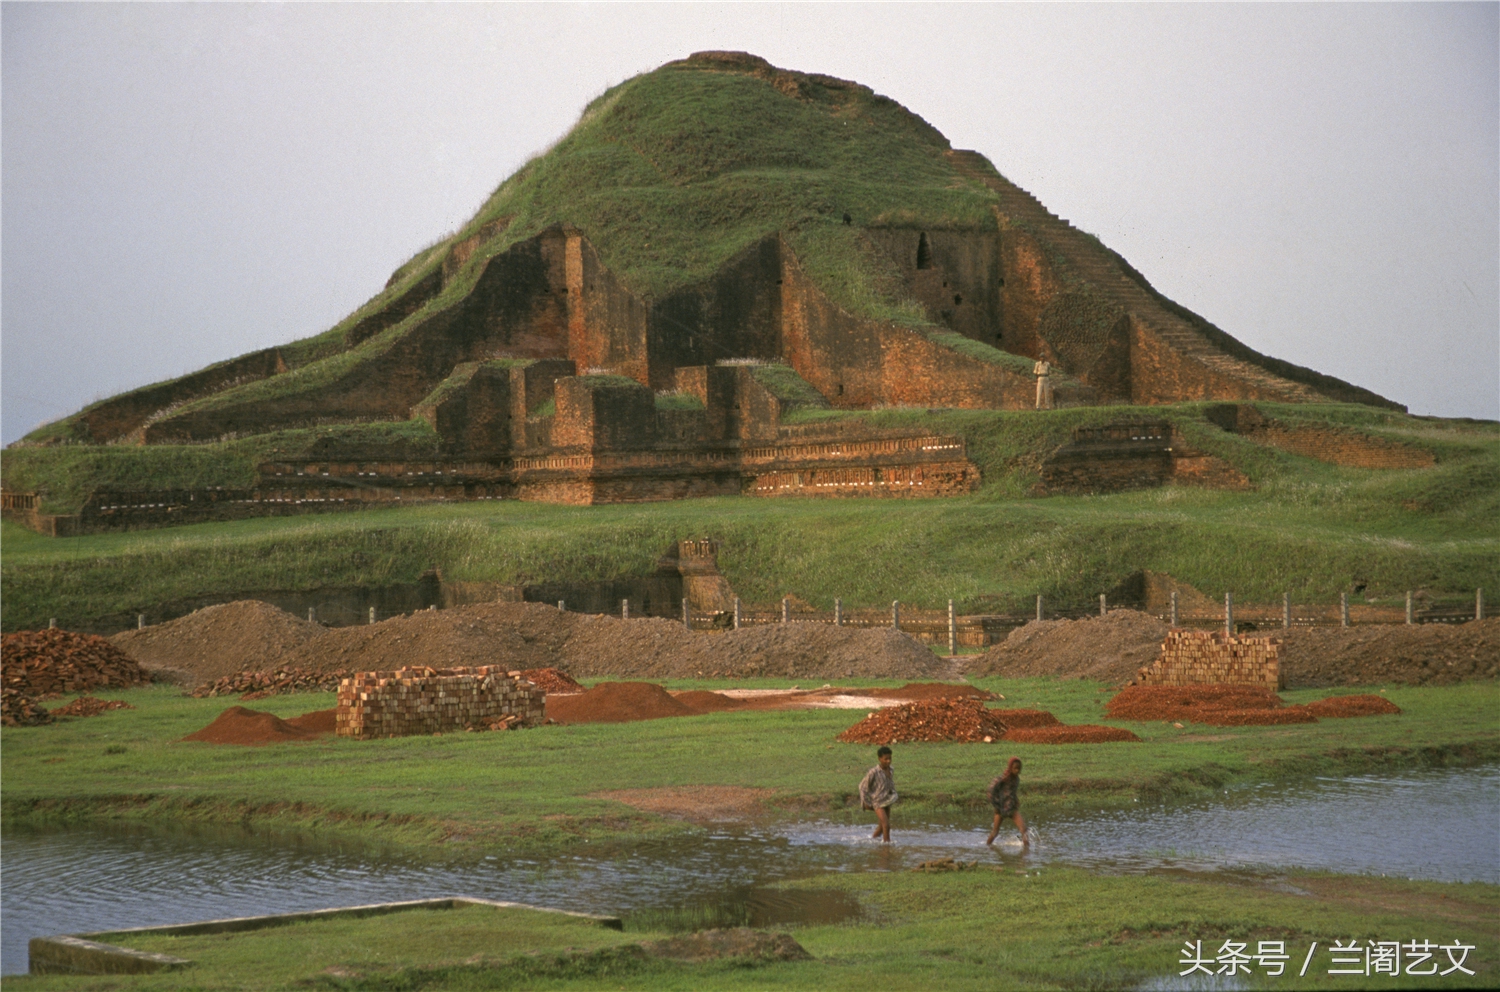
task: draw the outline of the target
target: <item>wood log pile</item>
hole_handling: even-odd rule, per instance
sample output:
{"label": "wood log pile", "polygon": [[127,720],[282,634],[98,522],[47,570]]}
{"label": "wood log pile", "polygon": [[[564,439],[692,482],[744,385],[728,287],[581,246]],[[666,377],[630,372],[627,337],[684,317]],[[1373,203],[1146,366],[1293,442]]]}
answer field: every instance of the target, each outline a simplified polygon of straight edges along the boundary
{"label": "wood log pile", "polygon": [[1274,691],[1283,688],[1280,660],[1281,639],[1277,637],[1241,637],[1228,635],[1222,631],[1199,631],[1174,629],[1168,632],[1163,642],[1160,657],[1150,666],[1139,669],[1137,683],[1145,685],[1170,685],[1177,686],[1203,684],[1254,685]]}
{"label": "wood log pile", "polygon": [[521,677],[522,673],[495,666],[437,669],[424,667],[404,668],[391,672],[363,672],[344,679],[339,684],[336,726],[337,735],[364,739],[469,730],[511,729],[538,726],[545,722],[545,692]]}

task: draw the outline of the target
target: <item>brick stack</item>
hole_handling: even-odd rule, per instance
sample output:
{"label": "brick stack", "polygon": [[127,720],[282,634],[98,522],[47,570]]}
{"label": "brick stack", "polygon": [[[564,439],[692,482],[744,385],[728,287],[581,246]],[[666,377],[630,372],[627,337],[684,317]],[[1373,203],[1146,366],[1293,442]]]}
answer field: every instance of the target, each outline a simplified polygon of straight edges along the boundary
{"label": "brick stack", "polygon": [[507,729],[539,726],[545,721],[545,692],[513,671],[491,666],[438,669],[424,667],[404,668],[391,672],[364,672],[342,680],[338,688],[336,734],[363,739],[483,729]]}
{"label": "brick stack", "polygon": [[1220,631],[1170,630],[1163,642],[1161,655],[1153,665],[1140,669],[1139,682],[1149,685],[1231,684],[1260,686],[1274,690],[1282,688],[1279,652],[1282,639],[1275,637],[1235,637]]}

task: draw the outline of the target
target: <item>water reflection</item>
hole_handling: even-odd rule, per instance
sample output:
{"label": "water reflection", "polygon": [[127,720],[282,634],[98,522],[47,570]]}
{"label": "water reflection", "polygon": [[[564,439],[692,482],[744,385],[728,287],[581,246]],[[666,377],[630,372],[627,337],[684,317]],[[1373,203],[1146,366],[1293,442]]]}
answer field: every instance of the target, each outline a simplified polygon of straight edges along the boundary
{"label": "water reflection", "polygon": [[1375,776],[1262,786],[1224,794],[1212,803],[1149,805],[1124,813],[1054,819],[1036,826],[1036,840],[1024,853],[1014,833],[1002,833],[993,849],[983,846],[987,826],[917,825],[896,817],[893,846],[871,841],[868,824],[813,823],[728,829],[614,850],[601,847],[545,860],[511,859],[434,865],[371,852],[248,838],[239,831],[86,830],[42,833],[11,831],[4,836],[4,885],[0,889],[0,972],[25,971],[27,939],[36,936],[459,894],[624,915],[631,929],[656,929],[839,922],[859,912],[855,902],[837,891],[787,892],[768,887],[779,881],[841,871],[898,871],[937,857],[977,860],[1030,872],[1050,863],[1072,863],[1111,871],[1311,868],[1443,880],[1500,882],[1500,767]]}

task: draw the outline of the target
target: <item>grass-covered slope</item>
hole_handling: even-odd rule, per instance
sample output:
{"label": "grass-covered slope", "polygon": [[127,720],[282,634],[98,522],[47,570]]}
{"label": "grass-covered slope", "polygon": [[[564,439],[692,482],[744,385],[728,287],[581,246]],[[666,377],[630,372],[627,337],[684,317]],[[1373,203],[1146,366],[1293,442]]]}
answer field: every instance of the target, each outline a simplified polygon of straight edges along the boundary
{"label": "grass-covered slope", "polygon": [[[1409,470],[1344,469],[1252,442],[1207,424],[1196,405],[1151,409],[1087,408],[1041,413],[891,410],[855,414],[805,410],[793,419],[855,418],[890,427],[917,426],[961,434],[983,477],[982,488],[970,497],[930,500],[720,498],[637,505],[574,507],[505,501],[200,525],[155,531],[50,540],[6,523],[1,584],[6,630],[42,625],[52,616],[65,626],[203,595],[413,582],[434,566],[449,580],[508,583],[591,581],[651,573],[663,546],[686,536],[711,535],[722,542],[721,566],[736,591],[749,602],[772,602],[790,593],[828,609],[837,595],[850,607],[901,602],[938,609],[951,597],[964,612],[1022,611],[1039,592],[1059,607],[1084,605],[1139,568],[1167,572],[1217,598],[1230,590],[1242,601],[1272,602],[1288,590],[1300,602],[1337,603],[1339,593],[1363,586],[1365,596],[1396,606],[1411,588],[1457,602],[1500,584],[1500,429],[1493,424],[1427,420],[1363,407],[1264,406],[1265,411],[1288,421],[1297,412],[1429,449],[1439,458],[1435,467]],[[1073,428],[1134,414],[1172,419],[1189,444],[1232,463],[1257,486],[1247,493],[1176,487],[1094,497],[1030,497],[1045,453],[1067,441]],[[61,448],[6,452],[7,474],[17,455],[36,473],[123,471],[131,465],[121,449]],[[161,449],[161,470],[209,478],[215,465],[186,448]],[[423,425],[390,425],[386,441],[421,445]],[[320,442],[314,431],[281,435],[311,448]],[[121,460],[77,468],[73,457],[105,459],[118,451]],[[221,446],[243,460],[251,452],[247,441]]]}
{"label": "grass-covered slope", "polygon": [[[464,300],[490,258],[558,223],[582,229],[620,284],[640,297],[655,298],[706,279],[736,254],[767,234],[781,232],[814,282],[838,305],[858,316],[925,325],[923,308],[905,297],[899,277],[860,232],[864,225],[891,222],[964,227],[992,224],[993,193],[960,177],[944,157],[948,141],[922,119],[857,83],[778,70],[751,56],[696,56],[620,83],[593,101],[567,136],[505,181],[464,227],[399,268],[383,291],[328,332],[283,347],[285,372],[190,398],[171,410],[177,414],[299,394],[314,394],[384,353],[413,328]],[[90,440],[74,417],[29,434],[29,442]]]}

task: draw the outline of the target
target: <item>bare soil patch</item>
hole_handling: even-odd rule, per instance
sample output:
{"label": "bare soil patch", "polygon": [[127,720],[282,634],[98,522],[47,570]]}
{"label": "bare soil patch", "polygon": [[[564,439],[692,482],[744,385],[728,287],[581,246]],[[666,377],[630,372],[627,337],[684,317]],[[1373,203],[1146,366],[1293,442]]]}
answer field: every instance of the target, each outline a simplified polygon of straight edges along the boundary
{"label": "bare soil patch", "polygon": [[181,684],[194,685],[236,673],[295,665],[290,659],[299,647],[326,634],[328,629],[260,601],[246,600],[205,607],[186,616],[145,629],[120,632],[108,640],[145,667]]}
{"label": "bare soil patch", "polygon": [[688,961],[701,961],[728,958],[760,960],[809,960],[813,957],[788,934],[763,932],[747,928],[702,931],[651,942],[640,945],[646,953],[654,957]]}
{"label": "bare soil patch", "polygon": [[545,604],[499,602],[420,612],[371,625],[326,629],[262,603],[248,601],[207,608],[173,622],[118,635],[112,640],[147,666],[182,672],[181,679],[192,685],[241,672],[283,668],[323,672],[392,670],[407,666],[460,667],[497,664],[520,670],[553,668],[570,677],[689,678],[693,677],[930,678],[942,665],[927,647],[904,633],[887,628],[866,629],[807,623],[793,623],[723,632],[691,632],[675,621],[656,618],[631,619],[563,612]]}
{"label": "bare soil patch", "polygon": [[970,663],[969,674],[982,676],[1083,678],[1116,683],[1129,682],[1140,668],[1156,661],[1169,625],[1151,615],[1130,609],[1115,609],[1103,617],[1072,620],[1030,621]]}
{"label": "bare soil patch", "polygon": [[1457,624],[1381,625],[1276,629],[1266,632],[1284,639],[1281,653],[1283,677],[1288,688],[1388,684],[1438,685],[1500,677],[1500,617]]}
{"label": "bare soil patch", "polygon": [[773,789],[702,785],[687,787],[666,787],[647,789],[606,791],[593,794],[594,798],[612,799],[643,811],[695,821],[712,822],[751,819],[763,812],[764,802],[776,793]]}
{"label": "bare soil patch", "polygon": [[1305,707],[1318,718],[1342,718],[1373,715],[1398,714],[1402,712],[1397,706],[1381,696],[1372,694],[1361,694],[1357,695],[1333,696],[1312,702]]}

